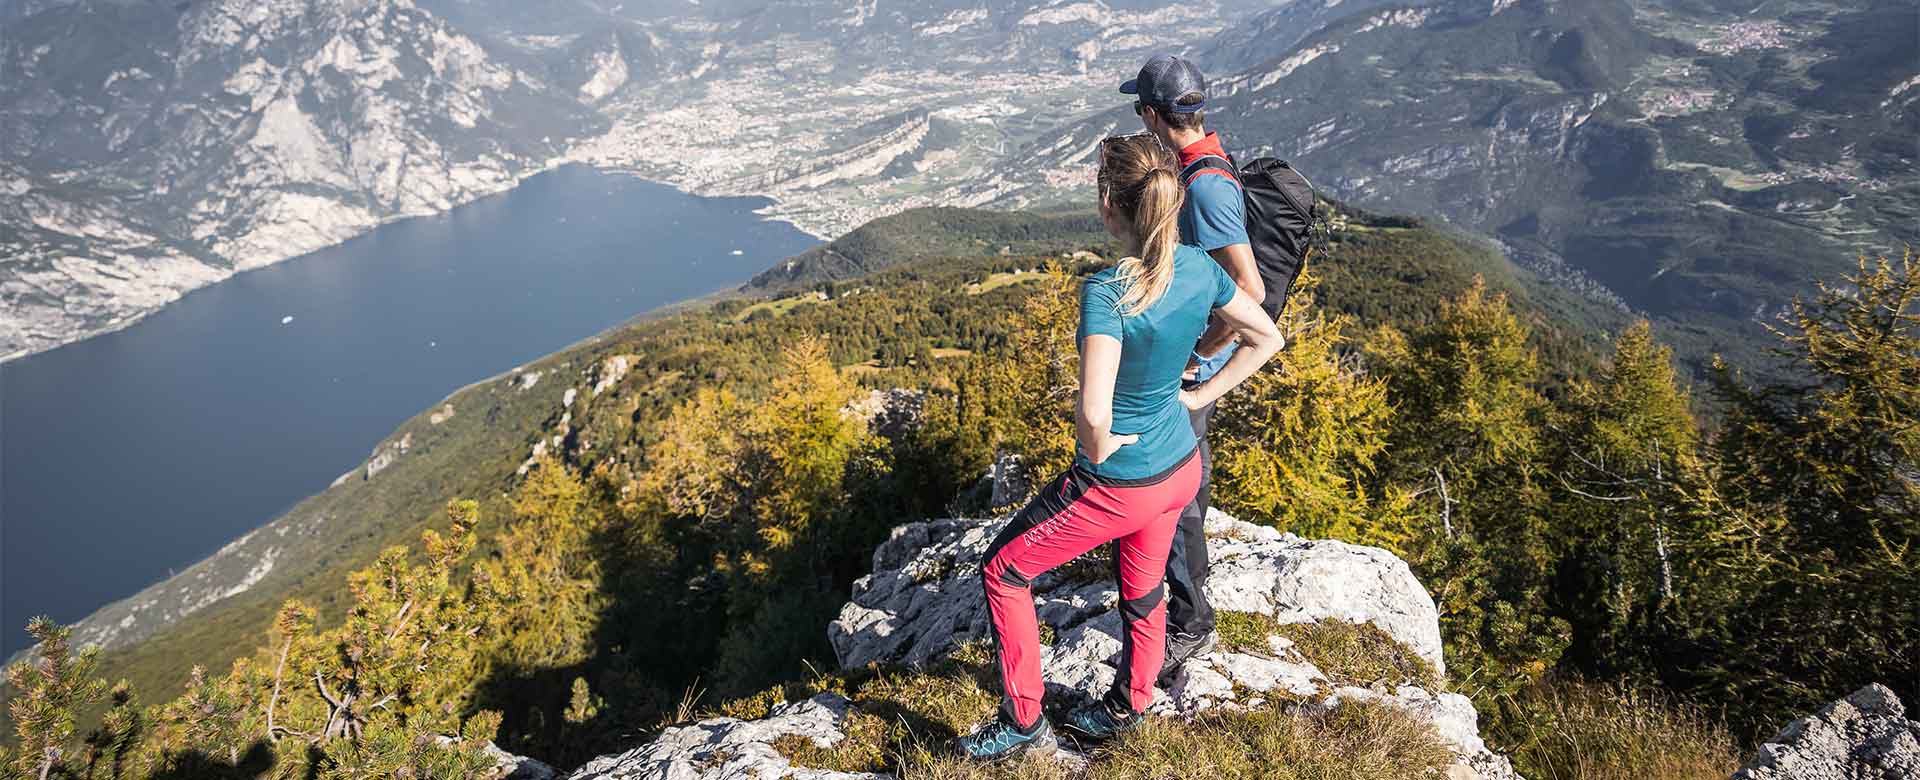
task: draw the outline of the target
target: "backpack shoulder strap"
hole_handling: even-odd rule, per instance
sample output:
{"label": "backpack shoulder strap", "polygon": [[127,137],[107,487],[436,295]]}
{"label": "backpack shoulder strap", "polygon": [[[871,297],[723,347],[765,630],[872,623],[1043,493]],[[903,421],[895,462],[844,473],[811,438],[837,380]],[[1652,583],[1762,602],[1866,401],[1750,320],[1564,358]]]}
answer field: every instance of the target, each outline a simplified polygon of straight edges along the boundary
{"label": "backpack shoulder strap", "polygon": [[1240,183],[1234,164],[1230,159],[1215,155],[1207,155],[1196,159],[1184,168],[1181,175],[1182,184],[1189,187],[1200,175],[1218,175],[1227,178],[1239,187]]}

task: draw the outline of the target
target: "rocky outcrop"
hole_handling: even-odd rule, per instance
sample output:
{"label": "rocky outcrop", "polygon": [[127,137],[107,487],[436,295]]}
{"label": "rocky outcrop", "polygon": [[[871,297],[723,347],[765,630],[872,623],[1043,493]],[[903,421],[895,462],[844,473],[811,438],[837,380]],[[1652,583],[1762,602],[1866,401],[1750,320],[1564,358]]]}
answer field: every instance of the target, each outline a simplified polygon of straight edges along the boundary
{"label": "rocky outcrop", "polygon": [[1907,718],[1903,705],[1891,689],[1875,683],[1825,707],[1813,715],[1793,722],[1760,748],[1756,757],[1732,777],[1736,780],[1905,780],[1920,776],[1920,723]]}
{"label": "rocky outcrop", "polygon": [[842,410],[843,415],[866,422],[871,433],[892,440],[920,428],[924,421],[924,391],[904,388],[893,388],[886,390],[872,390],[866,396],[855,399]]}
{"label": "rocky outcrop", "polygon": [[[1444,671],[1437,608],[1404,561],[1383,550],[1331,541],[1310,541],[1235,519],[1215,510],[1207,518],[1213,567],[1207,590],[1215,609],[1264,615],[1283,625],[1332,620],[1375,625],[1438,670]],[[856,581],[853,600],[829,628],[829,637],[843,668],[879,663],[922,663],[936,659],[962,643],[990,636],[978,573],[985,551],[1002,523],[992,520],[942,520],[900,527],[874,554],[875,573]],[[1335,686],[1332,678],[1276,637],[1266,652],[1219,652],[1190,662],[1155,702],[1154,713],[1186,716],[1215,707],[1242,705],[1242,691],[1331,707],[1342,698],[1374,700],[1426,717],[1477,777],[1513,777],[1507,760],[1489,752],[1479,736],[1472,703],[1463,696],[1408,685],[1371,687]],[[1117,595],[1102,563],[1092,576],[1069,565],[1040,576],[1032,585],[1039,616],[1058,637],[1042,654],[1051,691],[1101,691],[1111,684],[1120,647]]]}
{"label": "rocky outcrop", "polygon": [[[1308,541],[1214,512],[1207,518],[1214,567],[1208,591],[1218,610],[1258,614],[1278,624],[1336,621],[1372,624],[1435,669],[1443,669],[1436,606],[1403,561],[1383,550],[1330,541]],[[827,630],[841,666],[929,663],[989,633],[978,570],[1001,520],[958,519],[916,523],[899,528],[873,553],[874,573],[856,582],[853,598]],[[1343,701],[1372,701],[1396,707],[1427,721],[1458,758],[1448,777],[1517,780],[1508,760],[1489,751],[1479,735],[1474,707],[1464,695],[1388,680],[1355,680],[1337,670],[1321,670],[1287,639],[1271,635],[1265,648],[1226,648],[1189,662],[1155,701],[1154,713],[1183,718],[1208,709],[1274,705],[1314,709],[1333,708]],[[827,750],[844,739],[849,706],[844,698],[824,693],[807,701],[784,704],[759,721],[718,718],[667,731],[657,740],[621,755],[604,757],[575,772],[570,780],[688,780],[741,777],[878,778],[883,776],[794,768],[772,743],[796,734]],[[1112,681],[1120,627],[1115,591],[1103,563],[1088,568],[1071,563],[1036,579],[1033,588],[1040,618],[1055,634],[1043,657],[1049,688],[1057,694],[1104,689]]]}
{"label": "rocky outcrop", "polygon": [[[558,776],[557,771],[549,765],[539,760],[512,754],[489,742],[484,748],[484,752],[496,762],[496,768],[492,775],[483,780],[555,780]],[[456,744],[459,740],[443,736],[442,741],[447,744]]]}
{"label": "rocky outcrop", "polygon": [[[1268,614],[1282,623],[1307,623],[1326,618],[1375,624],[1443,672],[1437,608],[1403,561],[1383,550],[1331,541],[1309,541],[1232,518],[1215,510],[1207,518],[1212,566],[1208,594],[1216,609]],[[925,663],[967,640],[987,637],[987,615],[977,579],[982,556],[1001,523],[993,520],[941,520],[899,527],[874,553],[875,573],[855,582],[854,597],[828,631],[842,667],[859,667],[871,662]],[[1037,579],[1033,587],[1041,619],[1053,626],[1063,639],[1053,652],[1057,656],[1091,655],[1072,645],[1090,632],[1105,633],[1118,647],[1114,589],[1104,574],[1083,579],[1064,566]]]}
{"label": "rocky outcrop", "polygon": [[781,705],[761,720],[747,721],[731,718],[715,718],[684,727],[669,728],[653,741],[625,753],[595,759],[571,774],[568,780],[693,780],[697,778],[784,778],[792,780],[862,780],[879,776],[794,767],[772,744],[781,737],[796,736],[808,739],[820,748],[830,748],[845,737],[840,727],[850,709],[847,699],[833,694],[821,694],[808,700]]}

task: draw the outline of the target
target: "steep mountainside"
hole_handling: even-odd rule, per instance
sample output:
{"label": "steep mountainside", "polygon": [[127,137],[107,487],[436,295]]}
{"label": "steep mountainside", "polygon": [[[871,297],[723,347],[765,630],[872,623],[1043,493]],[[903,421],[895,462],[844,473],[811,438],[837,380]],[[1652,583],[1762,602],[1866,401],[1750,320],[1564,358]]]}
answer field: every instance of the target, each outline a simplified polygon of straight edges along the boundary
{"label": "steep mountainside", "polygon": [[0,33],[0,301],[19,314],[0,325],[0,357],[41,349],[128,321],[199,286],[348,237],[389,218],[439,211],[565,160],[628,170],[703,194],[775,197],[772,213],[821,236],[835,236],[878,216],[930,205],[979,205],[1002,194],[987,167],[1036,135],[1106,103],[1112,82],[1152,48],[1209,37],[1264,6],[1250,0],[1211,0],[1168,9],[1148,2],[949,2],[887,6],[803,0],[780,2],[511,3],[500,0],[294,0],[173,4],[113,0],[22,0],[6,5]]}
{"label": "steep mountainside", "polygon": [[0,28],[0,191],[0,294],[13,314],[0,329],[0,352],[37,348],[134,316],[226,275],[333,244],[393,217],[434,213],[508,186],[548,166],[570,137],[593,129],[595,120],[572,100],[558,98],[540,76],[504,62],[486,47],[403,0],[164,4],[97,1],[58,5]]}
{"label": "steep mountainside", "polygon": [[1515,256],[1594,299],[1653,314],[1687,356],[1746,351],[1760,321],[1854,249],[1889,249],[1920,236],[1920,179],[1913,166],[1920,57],[1911,2],[1803,0],[1750,6],[1726,0],[1285,0],[1211,0],[1172,7],[1140,1],[836,4],[822,0],[524,4],[493,0],[287,0],[268,6],[24,0],[10,5],[0,41],[0,297],[21,314],[0,327],[0,355],[45,347],[141,313],[226,274],[336,241],[390,217],[439,210],[564,159],[627,170],[702,194],[771,196],[769,214],[831,238],[876,217],[924,206],[1083,206],[1097,136],[1139,127],[1113,86],[1153,50],[1184,50],[1207,64],[1217,88],[1211,118],[1238,153],[1293,157],[1329,194],[1364,206],[1435,216],[1500,239]]}
{"label": "steep mountainside", "polygon": [[[1920,171],[1915,167],[1920,71],[1919,11],[1910,3],[1880,1],[1863,4],[1509,0],[1501,2],[1438,2],[1406,6],[1289,4],[1199,50],[1215,67],[1216,100],[1208,118],[1241,157],[1270,154],[1293,159],[1333,196],[1400,212],[1431,214],[1502,239],[1516,255],[1570,283],[1662,319],[1683,350],[1696,360],[1712,350],[1744,353],[1756,332],[1791,297],[1856,250],[1888,250],[1920,237]],[[1015,157],[1007,172],[1029,171],[1028,181],[1085,167],[1084,158],[1059,154],[1136,121],[1118,108],[1088,119],[1057,142]],[[1294,20],[1311,24],[1331,9],[1349,13],[1293,40]],[[1045,186],[1021,199],[1045,200]]]}

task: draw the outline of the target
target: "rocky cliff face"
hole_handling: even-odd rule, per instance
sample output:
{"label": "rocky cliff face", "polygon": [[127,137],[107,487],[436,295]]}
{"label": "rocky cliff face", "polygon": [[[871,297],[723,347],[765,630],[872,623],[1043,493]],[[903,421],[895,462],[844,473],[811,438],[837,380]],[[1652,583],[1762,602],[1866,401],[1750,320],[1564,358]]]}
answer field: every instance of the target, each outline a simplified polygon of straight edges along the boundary
{"label": "rocky cliff face", "polygon": [[[1382,550],[1328,541],[1308,541],[1213,512],[1207,525],[1215,567],[1207,589],[1217,608],[1286,625],[1330,621],[1373,625],[1436,669],[1444,669],[1435,604],[1402,561]],[[980,561],[1001,522],[994,520],[941,520],[900,527],[874,554],[874,572],[856,583],[854,597],[828,631],[842,667],[929,662],[988,634],[979,576]],[[1154,703],[1153,712],[1178,719],[1219,707],[1259,706],[1269,701],[1296,708],[1329,708],[1344,700],[1377,700],[1431,723],[1438,737],[1457,754],[1451,778],[1516,778],[1510,764],[1481,741],[1471,701],[1434,683],[1355,679],[1341,671],[1321,669],[1288,640],[1272,634],[1256,647],[1228,647],[1189,662]],[[713,779],[756,776],[842,780],[883,776],[796,767],[773,743],[794,734],[825,750],[847,739],[848,700],[832,693],[780,705],[759,721],[719,718],[668,730],[655,740],[622,754],[601,757],[572,773],[572,780]],[[1043,655],[1050,697],[1072,697],[1078,691],[1103,689],[1111,681],[1120,644],[1116,592],[1102,565],[1092,576],[1069,565],[1037,579],[1033,588],[1041,620],[1057,637]],[[1086,759],[1067,753],[1062,759],[1079,764]]]}
{"label": "rocky cliff face", "polygon": [[570,138],[596,127],[589,111],[407,0],[233,1],[185,4],[90,2],[49,7],[0,29],[0,191],[0,294],[11,314],[0,334],[0,354],[43,348],[79,333],[108,328],[219,278],[338,242],[391,218],[434,213],[505,188],[550,165]]}
{"label": "rocky cliff face", "polygon": [[1874,683],[1808,717],[1794,721],[1760,748],[1755,758],[1733,776],[1733,780],[1905,780],[1920,776],[1920,722],[1908,719],[1904,707],[1894,692],[1884,686]]}

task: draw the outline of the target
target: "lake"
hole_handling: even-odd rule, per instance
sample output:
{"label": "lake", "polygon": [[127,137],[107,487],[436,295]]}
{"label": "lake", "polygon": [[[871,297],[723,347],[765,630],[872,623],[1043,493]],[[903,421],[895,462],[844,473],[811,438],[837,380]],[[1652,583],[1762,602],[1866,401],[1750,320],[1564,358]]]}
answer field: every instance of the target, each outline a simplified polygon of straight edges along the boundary
{"label": "lake", "polygon": [[513,368],[662,305],[729,287],[818,242],[810,236],[754,214],[763,199],[704,199],[631,177],[571,165],[531,178],[515,189],[436,216],[395,222],[337,246],[243,274],[193,293],[128,328],[0,365],[0,653],[1,658],[30,645],[23,623],[37,613],[68,623],[188,566],[280,514],[358,464],[396,426],[463,385]]}

